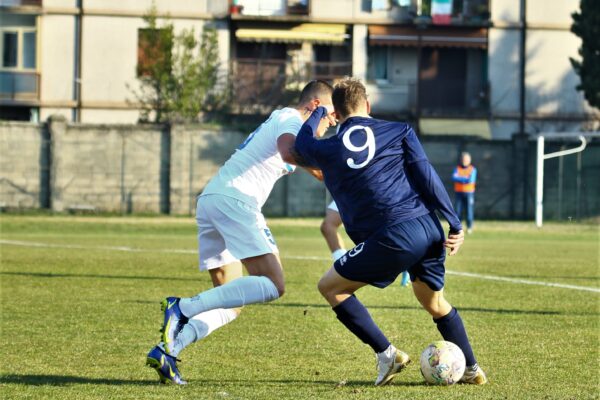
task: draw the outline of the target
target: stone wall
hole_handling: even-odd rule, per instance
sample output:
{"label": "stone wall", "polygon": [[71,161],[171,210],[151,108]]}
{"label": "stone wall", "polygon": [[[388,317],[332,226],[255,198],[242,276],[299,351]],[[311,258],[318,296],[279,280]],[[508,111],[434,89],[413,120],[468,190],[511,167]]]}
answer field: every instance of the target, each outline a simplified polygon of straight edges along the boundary
{"label": "stone wall", "polygon": [[[69,124],[59,117],[40,125],[6,122],[0,122],[0,207],[21,209],[44,208],[56,211],[89,211],[125,213],[165,213],[194,215],[195,200],[206,184],[246,137],[247,133],[204,126],[76,125]],[[461,151],[469,151],[479,172],[476,196],[476,218],[499,219],[533,219],[535,188],[535,142],[530,137],[515,135],[511,141],[492,141],[469,137],[425,137],[421,139],[429,158],[452,196],[451,175]],[[583,153],[545,161],[545,218],[564,220],[598,216],[600,211],[600,141],[594,138]],[[299,168],[298,172],[278,180],[263,210],[267,216],[322,216],[330,198],[321,183]],[[575,141],[547,141],[547,153],[578,145]]]}
{"label": "stone wall", "polygon": [[38,208],[47,206],[47,202],[41,181],[48,171],[48,164],[44,165],[42,158],[46,151],[45,131],[43,125],[24,123],[1,123],[0,128],[0,206],[4,207],[27,208]]}

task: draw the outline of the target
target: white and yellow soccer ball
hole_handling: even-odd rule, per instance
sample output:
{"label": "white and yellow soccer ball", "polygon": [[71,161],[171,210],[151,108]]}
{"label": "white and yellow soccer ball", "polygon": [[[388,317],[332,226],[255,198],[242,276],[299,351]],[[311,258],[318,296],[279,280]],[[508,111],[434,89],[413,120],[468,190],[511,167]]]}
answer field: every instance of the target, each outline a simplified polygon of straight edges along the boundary
{"label": "white and yellow soccer ball", "polygon": [[453,343],[446,341],[436,341],[431,344],[422,352],[420,360],[420,366],[421,372],[426,382],[433,385],[451,385],[459,381],[462,377],[464,373],[466,365],[464,354],[458,346]]}

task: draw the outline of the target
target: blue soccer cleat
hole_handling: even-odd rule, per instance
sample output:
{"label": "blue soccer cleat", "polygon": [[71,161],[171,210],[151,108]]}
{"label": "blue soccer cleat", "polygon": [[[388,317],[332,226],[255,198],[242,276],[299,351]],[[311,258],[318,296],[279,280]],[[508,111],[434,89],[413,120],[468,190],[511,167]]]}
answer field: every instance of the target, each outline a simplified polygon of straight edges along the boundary
{"label": "blue soccer cleat", "polygon": [[158,374],[160,379],[160,383],[165,384],[171,383],[179,385],[184,385],[188,383],[184,380],[183,380],[178,370],[176,357],[170,356],[159,346],[155,346],[148,354],[146,364],[147,365],[155,369]]}
{"label": "blue soccer cleat", "polygon": [[166,353],[169,354],[169,350],[171,343],[173,343],[177,335],[184,325],[188,322],[188,318],[183,315],[179,307],[180,298],[174,297],[168,297],[162,301],[161,306],[162,311],[164,311],[164,321],[162,331],[162,341],[163,341]]}

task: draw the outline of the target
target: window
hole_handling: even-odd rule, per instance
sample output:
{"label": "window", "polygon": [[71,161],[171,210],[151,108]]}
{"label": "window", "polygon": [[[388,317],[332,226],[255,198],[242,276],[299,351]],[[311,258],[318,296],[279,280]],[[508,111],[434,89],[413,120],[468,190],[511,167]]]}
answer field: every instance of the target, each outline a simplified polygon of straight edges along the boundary
{"label": "window", "polygon": [[390,9],[390,1],[388,0],[372,0],[371,3],[371,10],[374,11],[386,11]]}
{"label": "window", "polygon": [[2,67],[12,68],[17,67],[18,57],[18,32],[14,31],[4,31],[2,41],[3,46],[2,57]]}
{"label": "window", "polygon": [[138,29],[138,50],[137,55],[138,59],[137,68],[137,76],[150,76],[154,75],[154,71],[170,71],[172,66],[173,31],[169,29]]}
{"label": "window", "polygon": [[28,69],[35,69],[36,65],[36,33],[31,31],[23,33],[23,68]]}
{"label": "window", "polygon": [[387,82],[389,78],[388,73],[388,46],[373,46],[369,48],[368,55],[368,61],[367,80],[379,82],[383,81]]}
{"label": "window", "polygon": [[7,68],[20,70],[23,69],[36,69],[36,31],[28,28],[10,28],[12,29],[0,31],[1,36],[0,43],[0,49],[2,57],[1,68]]}

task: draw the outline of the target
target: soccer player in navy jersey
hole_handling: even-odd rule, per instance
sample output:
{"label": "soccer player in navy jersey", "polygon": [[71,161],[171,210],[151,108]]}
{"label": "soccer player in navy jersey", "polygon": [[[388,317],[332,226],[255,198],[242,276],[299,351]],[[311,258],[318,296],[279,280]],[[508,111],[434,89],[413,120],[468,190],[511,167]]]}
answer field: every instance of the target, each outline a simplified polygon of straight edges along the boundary
{"label": "soccer player in navy jersey", "polygon": [[[369,118],[370,109],[364,85],[356,79],[348,78],[335,85],[332,99],[336,116],[341,125],[337,135],[318,141],[315,134],[322,118],[331,118],[326,107],[318,107],[303,125],[296,139],[294,153],[300,165],[321,169],[327,187],[337,204],[347,232],[356,246],[334,263],[319,281],[318,289],[329,303],[341,323],[362,341],[372,347],[376,354],[378,370],[376,385],[385,385],[410,362],[409,356],[392,345],[376,324],[365,307],[354,294],[360,288],[367,285],[383,288],[389,285],[405,270],[409,271],[415,296],[432,317],[443,338],[458,345],[465,355],[467,368],[461,380],[466,383],[481,384],[487,383],[487,377],[477,363],[460,316],[443,296],[445,247],[451,256],[457,253],[464,239],[461,223],[454,211],[448,195],[439,177],[429,162],[413,129],[407,124]],[[449,223],[450,231],[446,240],[441,224],[435,214],[437,209]]]}

